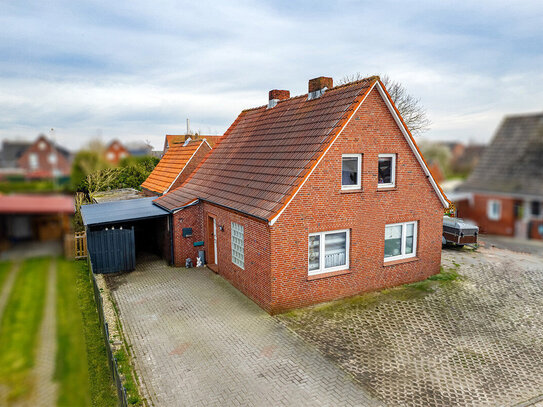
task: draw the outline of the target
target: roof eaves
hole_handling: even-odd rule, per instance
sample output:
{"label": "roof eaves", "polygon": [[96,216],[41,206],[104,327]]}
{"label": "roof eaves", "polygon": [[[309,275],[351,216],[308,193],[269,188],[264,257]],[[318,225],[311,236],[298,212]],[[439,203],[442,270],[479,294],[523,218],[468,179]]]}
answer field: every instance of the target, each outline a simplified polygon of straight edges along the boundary
{"label": "roof eaves", "polygon": [[164,192],[164,193],[168,193],[171,188],[175,183],[179,177],[183,172],[187,166],[191,161],[195,155],[199,150],[203,144],[205,140],[202,140],[199,145],[195,150],[189,159],[188,159],[183,167],[179,172],[173,181],[170,185]]}

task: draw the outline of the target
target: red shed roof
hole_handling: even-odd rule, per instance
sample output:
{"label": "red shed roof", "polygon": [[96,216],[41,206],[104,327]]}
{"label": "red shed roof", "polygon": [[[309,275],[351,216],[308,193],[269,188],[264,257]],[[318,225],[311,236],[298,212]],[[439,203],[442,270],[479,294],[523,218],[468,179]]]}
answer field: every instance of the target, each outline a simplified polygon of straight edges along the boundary
{"label": "red shed roof", "polygon": [[59,195],[37,195],[15,194],[13,195],[0,195],[0,213],[5,214],[40,214],[63,213],[73,214],[75,210],[74,205],[74,201],[72,197]]}
{"label": "red shed roof", "polygon": [[[377,76],[365,79],[326,90],[322,96],[308,101],[308,94],[280,101],[272,109],[265,106],[243,111],[227,131],[220,142],[207,156],[182,186],[155,200],[156,204],[169,210],[179,209],[199,199],[205,200],[259,218],[273,222],[291,200],[366,97],[376,84],[383,97],[390,103],[392,114],[396,115],[397,111]],[[427,167],[410,133],[400,117],[398,123],[424,170],[431,177]],[[445,205],[446,199],[437,185],[432,184]]]}

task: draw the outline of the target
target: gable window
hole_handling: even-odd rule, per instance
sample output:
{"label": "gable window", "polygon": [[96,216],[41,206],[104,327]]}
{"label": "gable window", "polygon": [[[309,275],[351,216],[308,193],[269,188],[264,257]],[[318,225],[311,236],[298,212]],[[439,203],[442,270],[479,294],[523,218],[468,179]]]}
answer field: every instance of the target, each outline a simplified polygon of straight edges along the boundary
{"label": "gable window", "polygon": [[487,215],[488,219],[493,220],[499,220],[501,217],[501,202],[498,200],[489,200],[488,202],[487,211]]}
{"label": "gable window", "polygon": [[361,154],[342,154],[342,190],[353,189],[361,189]]}
{"label": "gable window", "polygon": [[349,268],[349,230],[337,230],[339,231],[323,232],[310,234],[308,240],[308,275],[313,275],[341,270],[345,270]]}
{"label": "gable window", "polygon": [[53,152],[48,155],[48,162],[52,165],[58,164],[57,163],[57,157],[56,153]]}
{"label": "gable window", "polygon": [[385,225],[385,237],[384,260],[388,261],[414,257],[416,256],[417,230],[417,221],[413,222],[409,222]]}
{"label": "gable window", "polygon": [[39,164],[38,159],[38,155],[35,153],[30,153],[29,156],[29,164],[30,168],[34,170],[38,168]]}
{"label": "gable window", "polygon": [[244,270],[244,226],[231,221],[231,236],[232,258],[232,263],[233,263]]}
{"label": "gable window", "polygon": [[378,187],[395,187],[396,154],[379,154],[378,159]]}

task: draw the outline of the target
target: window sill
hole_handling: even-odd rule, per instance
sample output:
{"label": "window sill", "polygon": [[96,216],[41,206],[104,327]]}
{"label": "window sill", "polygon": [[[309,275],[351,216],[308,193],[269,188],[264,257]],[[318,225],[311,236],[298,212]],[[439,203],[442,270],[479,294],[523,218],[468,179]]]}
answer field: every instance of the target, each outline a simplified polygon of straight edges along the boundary
{"label": "window sill", "polygon": [[363,191],[363,189],[361,188],[358,188],[354,189],[342,189],[341,188],[340,193],[344,194],[355,193],[362,193]]}
{"label": "window sill", "polygon": [[397,186],[387,186],[379,187],[378,185],[377,191],[390,191],[397,190]]}
{"label": "window sill", "polygon": [[342,275],[351,273],[351,269],[344,269],[346,270],[341,270],[329,272],[324,272],[319,274],[309,275],[307,277],[307,281],[310,281],[325,278]]}
{"label": "window sill", "polygon": [[383,266],[392,266],[394,265],[406,263],[420,260],[420,258],[415,256],[416,257],[411,257],[402,259],[386,261],[385,260]]}

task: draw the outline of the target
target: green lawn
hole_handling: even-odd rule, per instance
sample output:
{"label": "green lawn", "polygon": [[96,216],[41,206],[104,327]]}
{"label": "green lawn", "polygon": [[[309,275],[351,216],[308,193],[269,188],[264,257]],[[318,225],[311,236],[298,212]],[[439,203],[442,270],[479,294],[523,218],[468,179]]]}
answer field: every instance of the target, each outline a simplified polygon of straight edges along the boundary
{"label": "green lawn", "polygon": [[57,291],[57,326],[58,350],[55,377],[59,384],[58,406],[74,407],[81,406],[114,406],[118,404],[117,397],[108,363],[104,341],[94,299],[92,284],[89,279],[87,265],[84,261],[72,262],[59,259],[58,266]]}
{"label": "green lawn", "polygon": [[1,292],[3,285],[4,282],[12,266],[12,263],[7,261],[3,261],[1,262],[0,263],[0,292]]}
{"label": "green lawn", "polygon": [[13,402],[29,394],[33,388],[33,383],[30,373],[34,364],[38,335],[42,318],[45,298],[49,259],[39,258],[24,261],[15,280],[0,323],[0,384],[6,385],[9,391],[8,401]]}
{"label": "green lawn", "polygon": [[[89,279],[86,262],[72,262],[57,258],[56,315],[57,324],[56,329],[57,349],[54,380],[58,383],[57,405],[69,407],[88,406],[99,407],[119,405],[108,362],[105,345],[95,303],[92,284]],[[35,388],[32,369],[35,363],[47,286],[47,276],[51,259],[44,258],[26,260],[22,263],[0,321],[0,385],[8,386],[9,394],[7,400],[0,400],[0,405],[8,405],[22,403],[29,400]],[[10,263],[0,263],[0,288],[10,268]]]}

